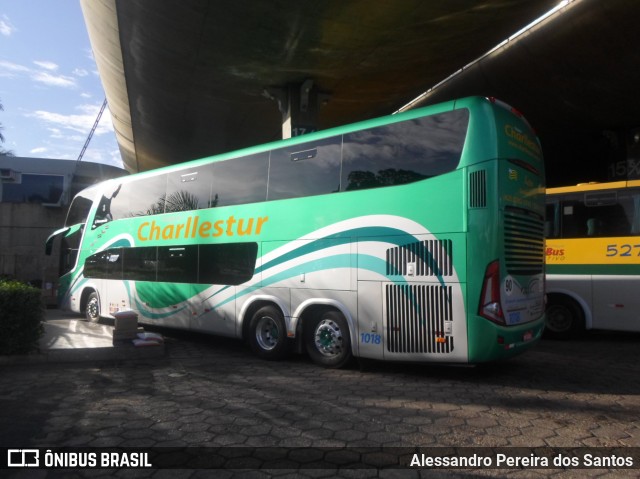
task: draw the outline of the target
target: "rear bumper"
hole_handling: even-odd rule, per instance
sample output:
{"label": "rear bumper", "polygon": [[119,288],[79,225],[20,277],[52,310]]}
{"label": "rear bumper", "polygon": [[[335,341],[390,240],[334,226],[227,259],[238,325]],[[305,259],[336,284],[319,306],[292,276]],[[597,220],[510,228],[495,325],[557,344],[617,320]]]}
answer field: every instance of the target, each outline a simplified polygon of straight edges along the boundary
{"label": "rear bumper", "polygon": [[544,315],[536,320],[520,325],[508,326],[501,326],[481,317],[474,316],[469,319],[469,363],[479,363],[495,361],[509,358],[517,355],[536,345],[541,338],[544,330],[545,320]]}

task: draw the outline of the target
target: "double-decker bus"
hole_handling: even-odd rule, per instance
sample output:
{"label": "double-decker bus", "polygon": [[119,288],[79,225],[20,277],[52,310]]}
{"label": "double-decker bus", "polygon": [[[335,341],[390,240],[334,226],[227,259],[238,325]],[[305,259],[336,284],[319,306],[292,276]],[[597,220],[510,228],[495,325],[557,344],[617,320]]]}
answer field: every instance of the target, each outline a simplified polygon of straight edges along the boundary
{"label": "double-decker bus", "polygon": [[544,169],[538,138],[520,113],[495,99],[475,97],[462,99],[103,182],[79,193],[71,204],[65,226],[47,240],[49,249],[55,237],[61,237],[59,301],[61,308],[85,314],[90,321],[131,308],[142,322],[245,339],[259,357],[277,360],[293,350],[308,353],[313,361],[325,367],[342,367],[352,356],[391,361],[488,362],[512,356],[535,344],[544,329]]}
{"label": "double-decker bus", "polygon": [[546,247],[548,305],[546,313],[546,329],[549,337],[566,338],[577,335],[586,329],[597,329],[627,331],[640,331],[640,225],[640,180],[603,183],[591,183],[547,189],[545,234],[547,238]]}

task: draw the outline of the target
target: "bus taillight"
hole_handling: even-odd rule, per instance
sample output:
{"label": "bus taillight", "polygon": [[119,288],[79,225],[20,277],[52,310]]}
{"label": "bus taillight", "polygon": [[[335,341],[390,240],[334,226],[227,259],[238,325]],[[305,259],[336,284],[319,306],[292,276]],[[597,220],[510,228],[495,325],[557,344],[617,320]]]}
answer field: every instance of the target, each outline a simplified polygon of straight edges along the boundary
{"label": "bus taillight", "polygon": [[497,323],[505,324],[505,322],[500,300],[500,262],[497,260],[490,263],[486,269],[480,297],[480,302],[478,314],[483,317]]}

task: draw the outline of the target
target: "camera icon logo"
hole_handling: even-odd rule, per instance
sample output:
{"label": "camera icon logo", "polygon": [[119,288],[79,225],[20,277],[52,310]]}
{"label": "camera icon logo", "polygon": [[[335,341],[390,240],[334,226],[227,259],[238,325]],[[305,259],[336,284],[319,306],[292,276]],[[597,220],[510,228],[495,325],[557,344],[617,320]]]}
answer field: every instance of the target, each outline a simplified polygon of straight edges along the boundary
{"label": "camera icon logo", "polygon": [[40,451],[37,449],[8,449],[7,454],[7,467],[39,467],[39,455]]}

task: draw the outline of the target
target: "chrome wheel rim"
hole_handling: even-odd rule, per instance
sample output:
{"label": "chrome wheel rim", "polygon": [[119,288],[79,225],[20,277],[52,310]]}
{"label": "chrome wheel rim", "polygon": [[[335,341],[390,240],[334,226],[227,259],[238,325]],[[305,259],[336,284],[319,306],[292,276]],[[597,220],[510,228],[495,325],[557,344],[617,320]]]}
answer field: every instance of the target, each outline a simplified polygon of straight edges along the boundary
{"label": "chrome wheel rim", "polygon": [[334,321],[330,319],[322,319],[315,330],[315,344],[316,348],[323,356],[330,357],[334,357],[339,355],[343,352],[344,344],[342,332],[338,324]]}
{"label": "chrome wheel rim", "polygon": [[94,321],[98,319],[99,311],[98,299],[94,298],[87,304],[87,313],[90,319]]}

